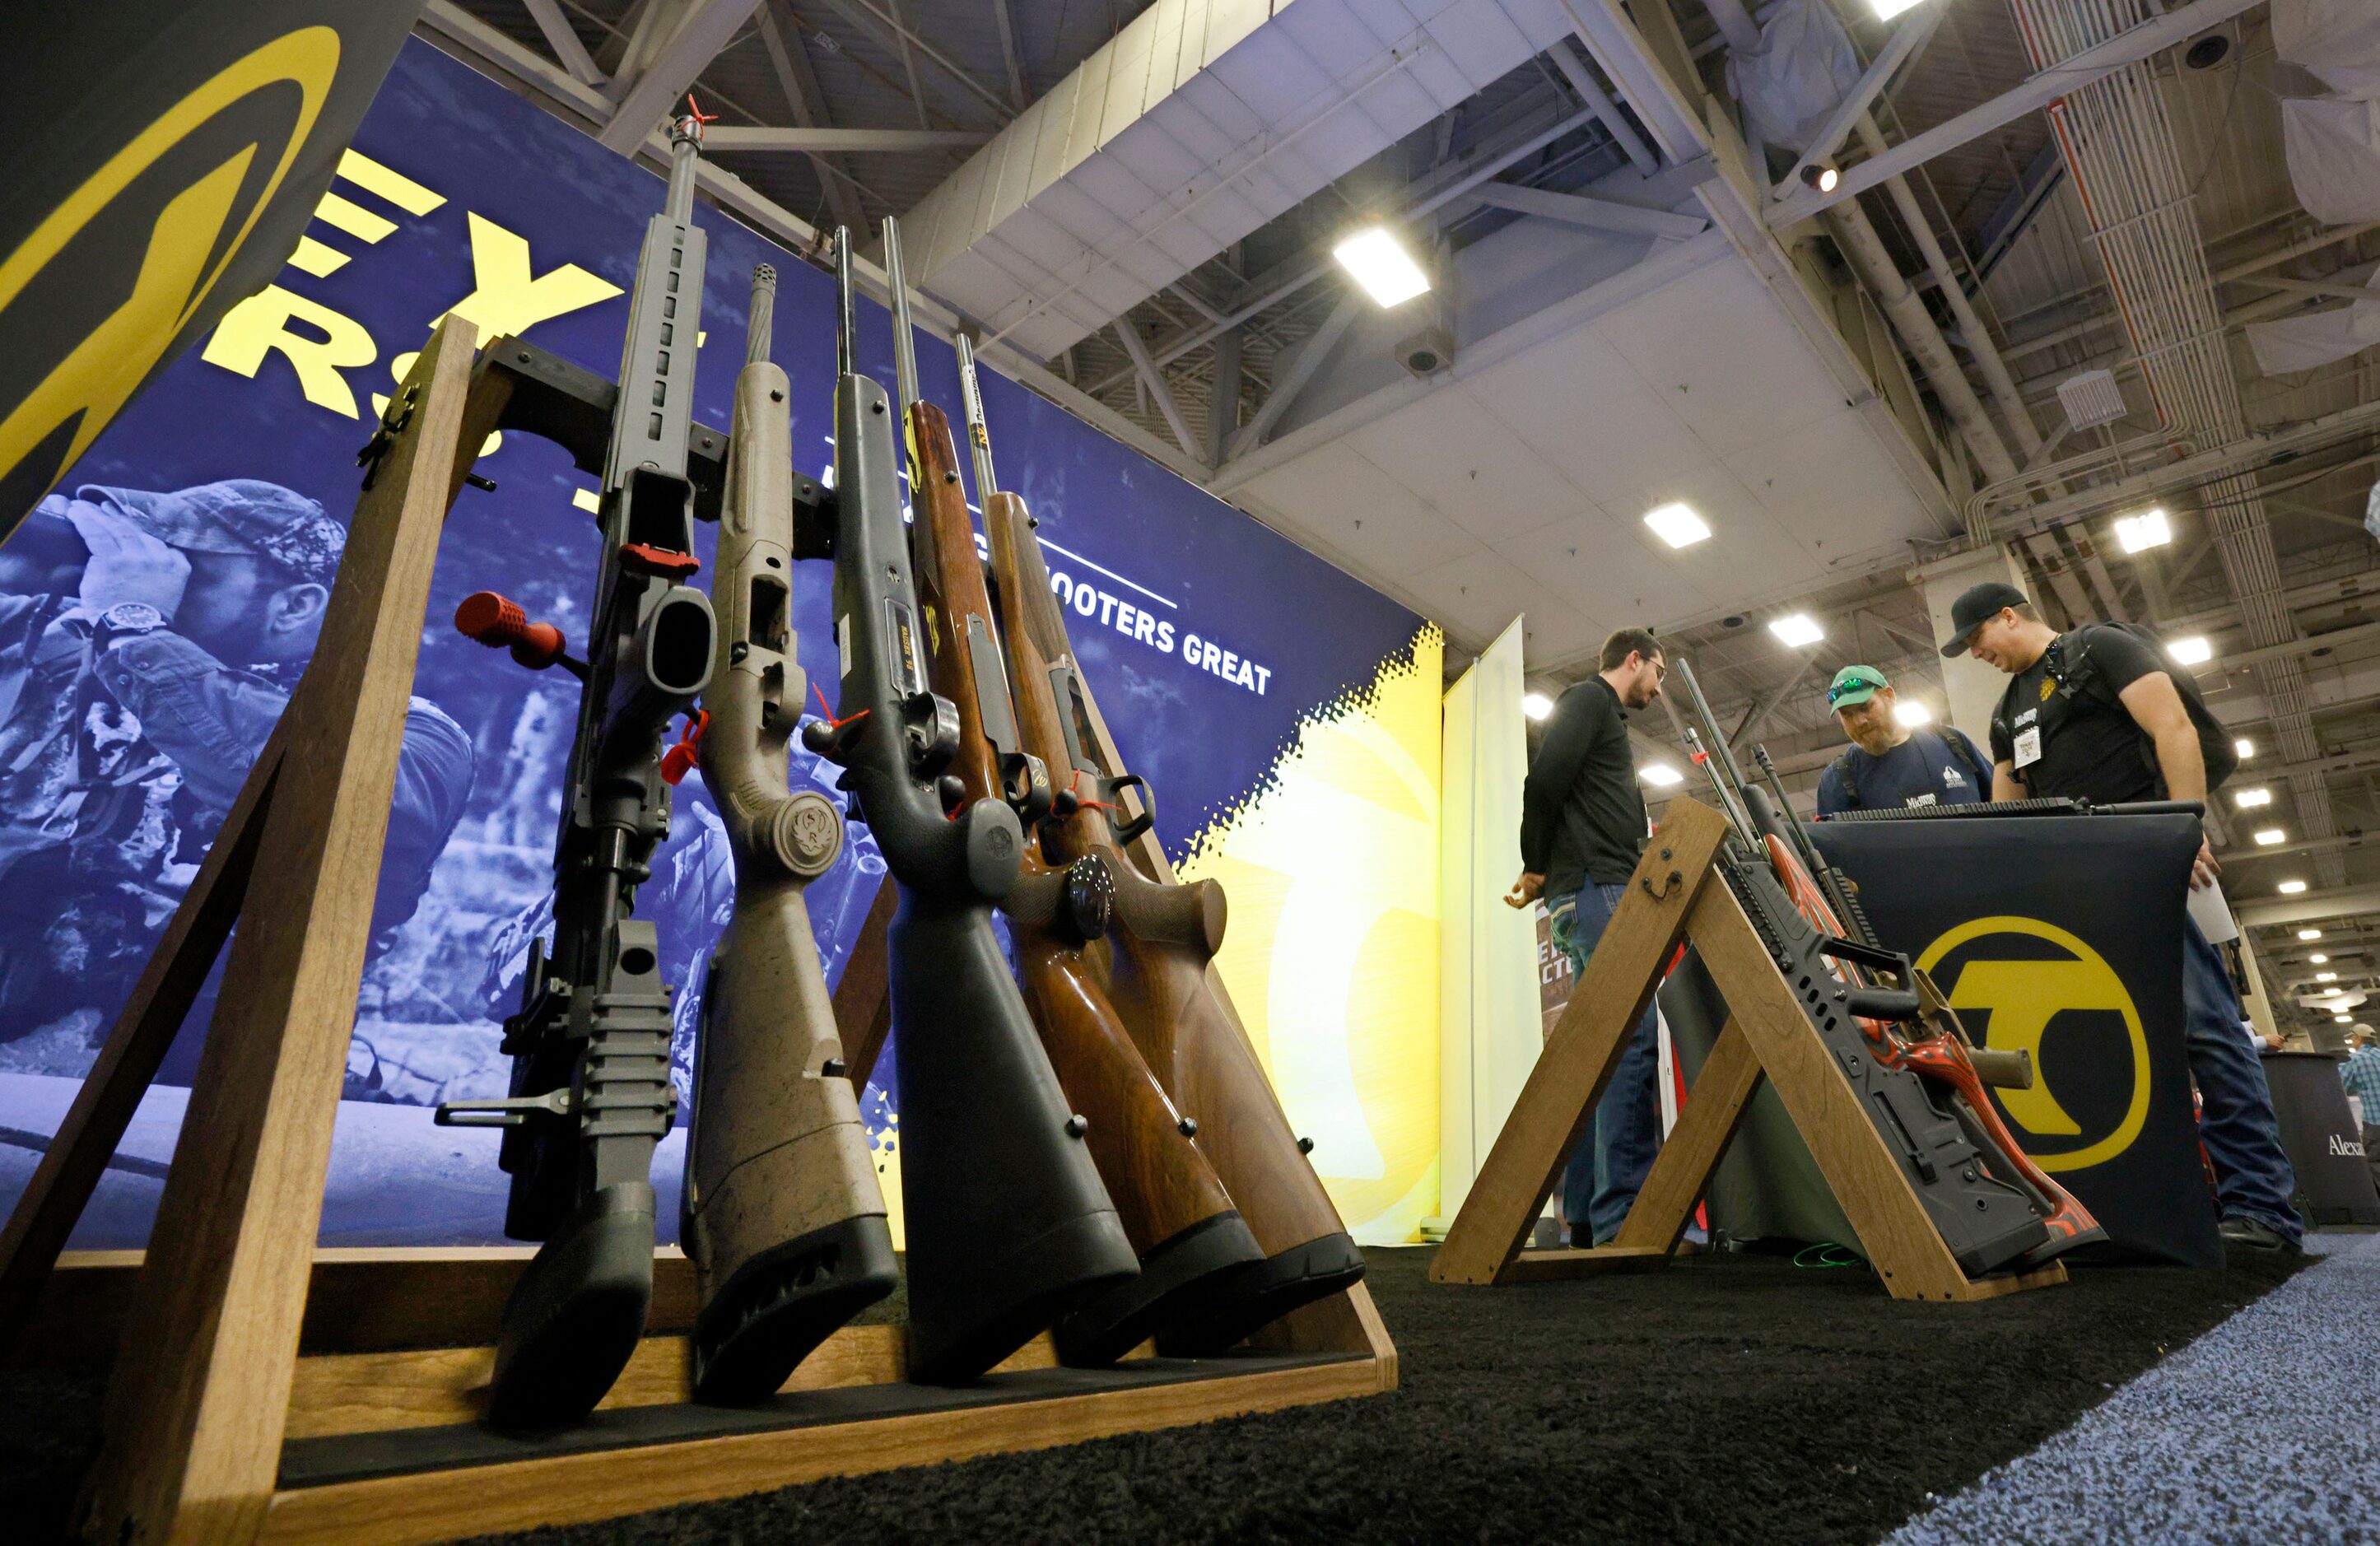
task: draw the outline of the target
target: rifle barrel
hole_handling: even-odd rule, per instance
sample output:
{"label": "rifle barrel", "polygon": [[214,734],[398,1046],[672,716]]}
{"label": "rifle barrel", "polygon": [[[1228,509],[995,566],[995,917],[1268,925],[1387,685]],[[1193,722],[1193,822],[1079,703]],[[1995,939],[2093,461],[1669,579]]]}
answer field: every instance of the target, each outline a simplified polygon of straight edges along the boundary
{"label": "rifle barrel", "polygon": [[967,335],[962,331],[954,340],[962,387],[963,406],[977,480],[978,503],[986,506],[987,527],[990,519],[988,503],[998,488],[989,440],[988,422],[982,402],[974,353]]}
{"label": "rifle barrel", "polygon": [[761,263],[753,272],[746,362],[747,366],[768,362],[770,359],[777,275],[772,265]]}
{"label": "rifle barrel", "polygon": [[852,262],[852,237],[848,227],[837,226],[833,236],[833,260],[837,287],[837,376],[845,379],[856,374],[855,353],[856,323]]}
{"label": "rifle barrel", "polygon": [[[895,377],[895,413],[905,422],[910,406],[920,399],[910,305],[897,218],[888,216],[882,224],[885,266],[893,329]],[[916,450],[911,447],[913,475]]]}

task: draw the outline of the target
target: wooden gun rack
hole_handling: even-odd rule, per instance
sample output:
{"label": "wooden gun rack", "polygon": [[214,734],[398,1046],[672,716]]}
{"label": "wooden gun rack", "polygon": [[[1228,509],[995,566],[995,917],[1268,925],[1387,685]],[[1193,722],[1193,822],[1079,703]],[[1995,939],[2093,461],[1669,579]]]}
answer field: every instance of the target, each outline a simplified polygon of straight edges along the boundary
{"label": "wooden gun rack", "polygon": [[[1898,1298],[1966,1303],[2066,1281],[2064,1265],[1971,1279],[1958,1263],[1716,866],[1730,824],[1712,809],[1682,797],[1671,802],[1448,1235],[1429,1274],[1439,1284],[1501,1284],[1662,1267],[1675,1252],[1686,1224],[1763,1077],[1773,1084],[1889,1293]],[[1522,1248],[1598,1102],[1628,1041],[1682,941],[1696,946],[1730,1014],[1613,1244],[1595,1248]]]}
{"label": "wooden gun rack", "polygon": [[[83,1540],[110,1542],[421,1542],[592,1519],[851,1474],[1057,1444],[1392,1390],[1396,1353],[1361,1284],[1289,1316],[1248,1352],[1205,1360],[1135,1358],[1106,1371],[1056,1369],[1045,1335],[980,1382],[951,1390],[905,1384],[902,1327],[854,1324],[811,1355],[773,1401],[750,1410],[698,1406],[688,1397],[692,1274],[676,1250],[659,1251],[650,1334],[598,1413],[577,1430],[534,1438],[497,1435],[478,1423],[498,1319],[527,1248],[317,1250],[322,1196],[401,740],[441,528],[480,447],[504,413],[515,379],[474,359],[474,328],[451,317],[437,331],[381,422],[315,656],[0,1239],[0,1334],[114,1352],[102,1441],[76,1526]],[[236,921],[226,970],[146,1252],[63,1253],[64,1245]]]}

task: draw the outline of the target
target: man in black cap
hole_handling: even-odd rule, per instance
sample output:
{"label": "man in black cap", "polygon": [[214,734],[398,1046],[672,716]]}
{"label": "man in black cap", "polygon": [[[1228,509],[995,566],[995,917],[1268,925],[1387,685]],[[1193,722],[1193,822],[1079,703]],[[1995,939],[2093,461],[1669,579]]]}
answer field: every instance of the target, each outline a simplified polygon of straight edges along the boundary
{"label": "man in black cap", "polygon": [[[2127,627],[2092,623],[2060,634],[2044,623],[2023,592],[2006,583],[1985,581],[1956,599],[1945,658],[1969,654],[2011,677],[1993,715],[1994,798],[2069,797],[2102,804],[2171,798],[2202,802],[2238,765],[2231,741],[2206,710],[2196,684],[2145,637]],[[2182,984],[2186,1054],[2203,1102],[2200,1135],[2216,1173],[2225,1239],[2257,1249],[2295,1251],[2302,1230],[2290,1201],[2295,1187],[2261,1064],[2239,1029],[2244,1020],[2223,961],[2194,922],[2185,919]],[[2193,890],[2215,886],[2220,866],[2203,841],[2190,882]]]}
{"label": "man in black cap", "polygon": [[[137,973],[261,749],[313,651],[346,532],[314,501],[280,485],[244,478],[162,492],[88,485],[43,500],[11,540],[0,566],[0,875],[16,895],[41,895],[50,916],[37,938],[17,927],[0,945],[0,1041],[13,1040],[120,995],[120,973]],[[373,927],[376,956],[417,907],[471,786],[473,747],[460,725],[419,697],[409,704]]]}

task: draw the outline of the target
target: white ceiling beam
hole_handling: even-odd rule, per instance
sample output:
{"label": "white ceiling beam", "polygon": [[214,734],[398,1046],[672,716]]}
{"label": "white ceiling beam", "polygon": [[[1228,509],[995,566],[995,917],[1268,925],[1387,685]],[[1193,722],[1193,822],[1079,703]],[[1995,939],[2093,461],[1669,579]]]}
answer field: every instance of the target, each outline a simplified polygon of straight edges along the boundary
{"label": "white ceiling beam", "polygon": [[1709,225],[1706,219],[1644,209],[1585,196],[1492,181],[1471,190],[1480,201],[1500,208],[1581,226],[1681,241],[1701,234]]}
{"label": "white ceiling beam", "polygon": [[990,0],[1001,40],[1004,67],[1013,104],[1016,112],[1022,113],[1028,104],[1029,100],[1021,65],[1010,0]]}
{"label": "white ceiling beam", "polygon": [[1201,449],[1161,370],[1158,366],[1127,315],[1117,319],[1111,327],[1133,363],[1148,395],[1154,398],[1173,437],[1186,454],[1198,458]]}
{"label": "white ceiling beam", "polygon": [[1692,103],[1663,67],[1654,61],[1642,34],[1619,0],[1559,0],[1580,39],[1604,73],[1615,82],[1622,97],[1645,124],[1664,159],[1672,163],[1694,159],[1706,153],[1707,138]]}
{"label": "white ceiling beam", "polygon": [[1310,382],[1355,319],[1364,298],[1355,293],[1344,294],[1318,329],[1304,342],[1250,421],[1231,438],[1232,455],[1238,456],[1261,444],[1296,397]]}
{"label": "white ceiling beam", "polygon": [[759,0],[698,0],[651,62],[621,97],[618,108],[595,138],[614,153],[631,154],[682,95],[686,94],[703,69],[749,18]]}
{"label": "white ceiling beam", "polygon": [[601,88],[607,79],[563,13],[557,0],[522,0],[525,6],[564,68],[583,84]]}
{"label": "white ceiling beam", "polygon": [[1804,167],[1830,161],[1875,101],[1885,91],[1894,74],[1930,40],[1948,7],[1936,5],[1905,20],[1825,123],[1775,191],[1775,196],[1782,199],[1800,187]]}
{"label": "white ceiling beam", "polygon": [[1622,149],[1641,174],[1650,177],[1659,170],[1660,160],[1595,77],[1587,62],[1571,38],[1560,39],[1549,51],[1557,67],[1579,98]]}
{"label": "white ceiling beam", "polygon": [[2326,889],[2273,900],[2234,905],[2234,916],[2243,928],[2299,923],[2368,913],[2380,913],[2380,884]]}
{"label": "white ceiling beam", "polygon": [[[812,128],[831,128],[825,99],[797,30],[788,41],[775,13],[777,0],[764,0],[758,14],[758,29],[782,91],[798,127]],[[865,213],[858,197],[859,189],[840,159],[815,153],[811,157],[832,217],[841,225],[858,231],[866,228]]]}
{"label": "white ceiling beam", "polygon": [[2126,30],[2034,76],[2022,85],[1845,171],[1831,193],[1805,189],[1771,209],[1766,219],[1772,227],[1786,228],[1907,172],[1945,152],[2049,105],[2092,81],[2149,57],[2264,4],[2264,0],[2196,0]]}
{"label": "white ceiling beam", "polygon": [[990,131],[964,130],[747,127],[715,127],[705,131],[704,147],[707,152],[894,152],[978,145],[990,138]]}

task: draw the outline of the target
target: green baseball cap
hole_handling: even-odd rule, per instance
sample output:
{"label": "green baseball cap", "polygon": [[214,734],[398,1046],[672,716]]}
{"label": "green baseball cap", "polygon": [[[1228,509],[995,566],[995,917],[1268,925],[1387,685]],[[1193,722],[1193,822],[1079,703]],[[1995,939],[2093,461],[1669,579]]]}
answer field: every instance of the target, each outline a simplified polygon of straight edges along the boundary
{"label": "green baseball cap", "polygon": [[1862,664],[1854,664],[1844,668],[1836,675],[1828,690],[1827,699],[1829,709],[1834,711],[1867,702],[1877,690],[1890,688],[1890,682],[1876,667]]}

